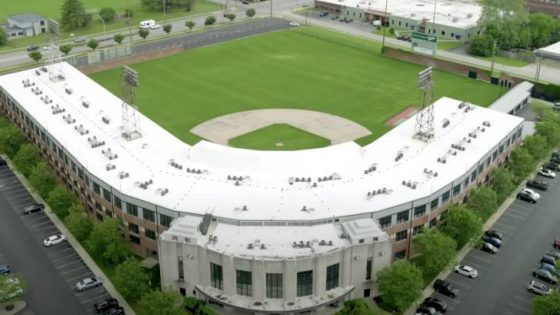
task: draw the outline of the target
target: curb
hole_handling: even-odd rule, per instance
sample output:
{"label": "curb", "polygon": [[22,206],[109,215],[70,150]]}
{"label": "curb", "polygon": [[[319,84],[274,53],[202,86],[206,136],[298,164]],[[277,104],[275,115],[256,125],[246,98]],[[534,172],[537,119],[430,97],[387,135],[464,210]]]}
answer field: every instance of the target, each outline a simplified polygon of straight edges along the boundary
{"label": "curb", "polygon": [[110,280],[85,250],[82,245],[78,242],[62,222],[49,207],[45,200],[38,195],[28,182],[26,178],[17,170],[11,160],[7,156],[3,156],[12,171],[34,198],[45,205],[45,213],[59,230],[63,234],[67,237],[67,240],[71,245],[83,261],[94,274],[103,279],[103,286],[112,297],[118,300],[120,306],[122,306],[128,315],[136,315],[136,313],[128,303],[117,290]]}
{"label": "curb", "polygon": [[[14,315],[23,310],[26,306],[26,302],[22,300],[23,301],[18,301],[3,303],[0,304],[0,315]],[[15,307],[13,309],[8,311],[4,308],[9,305],[11,304]]]}

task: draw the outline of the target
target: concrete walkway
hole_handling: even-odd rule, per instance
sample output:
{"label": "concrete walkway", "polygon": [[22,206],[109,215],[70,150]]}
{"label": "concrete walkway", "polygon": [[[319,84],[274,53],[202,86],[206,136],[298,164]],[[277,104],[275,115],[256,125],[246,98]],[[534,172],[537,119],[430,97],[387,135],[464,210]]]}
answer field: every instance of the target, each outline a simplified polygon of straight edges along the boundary
{"label": "concrete walkway", "polygon": [[[13,301],[15,302],[4,303],[0,303],[0,315],[14,315],[23,310],[26,306],[26,302],[24,301]],[[8,311],[5,307],[9,305],[13,305],[15,307],[14,308]]]}

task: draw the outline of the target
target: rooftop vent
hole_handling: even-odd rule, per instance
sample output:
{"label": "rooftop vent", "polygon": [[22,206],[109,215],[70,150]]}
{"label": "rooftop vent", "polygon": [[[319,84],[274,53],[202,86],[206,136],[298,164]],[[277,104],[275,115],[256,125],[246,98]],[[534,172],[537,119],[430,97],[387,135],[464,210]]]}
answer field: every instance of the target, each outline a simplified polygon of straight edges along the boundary
{"label": "rooftop vent", "polygon": [[160,188],[157,190],[157,194],[158,192],[161,196],[165,196],[169,191],[169,189],[167,188]]}
{"label": "rooftop vent", "polygon": [[75,130],[81,135],[84,135],[89,133],[89,130],[85,129],[83,125],[81,123],[79,126],[75,126]]}
{"label": "rooftop vent", "polygon": [[81,97],[82,102],[82,106],[87,109],[88,108],[90,107],[90,102],[83,97]]}
{"label": "rooftop vent", "polygon": [[424,171],[424,173],[431,177],[431,176],[436,177],[438,176],[438,173],[432,170],[425,168]]}
{"label": "rooftop vent", "polygon": [[106,169],[107,171],[114,170],[116,168],[115,164],[108,163],[107,165],[106,163]]}
{"label": "rooftop vent", "polygon": [[366,175],[375,171],[376,171],[376,165],[375,163],[371,165],[368,169],[364,170],[364,174],[366,174]]}
{"label": "rooftop vent", "polygon": [[57,103],[56,105],[52,106],[51,107],[52,114],[55,115],[60,113],[65,112],[65,110],[62,106],[61,108]]}
{"label": "rooftop vent", "polygon": [[65,92],[69,95],[71,95],[73,93],[73,89],[70,87],[65,87]]}
{"label": "rooftop vent", "polygon": [[437,162],[444,164],[446,163],[446,157],[439,157],[438,159],[437,157]]}
{"label": "rooftop vent", "polygon": [[40,74],[42,73],[38,70],[35,70],[35,74],[38,76],[42,75]]}
{"label": "rooftop vent", "polygon": [[38,88],[40,87],[32,87],[31,91],[36,95],[41,95],[43,92]]}
{"label": "rooftop vent", "polygon": [[401,151],[400,150],[397,154],[397,156],[395,158],[395,162],[398,162],[404,155],[405,154]]}
{"label": "rooftop vent", "polygon": [[68,124],[72,124],[76,122],[76,119],[75,119],[69,114],[65,115],[63,115],[63,118]]}
{"label": "rooftop vent", "polygon": [[30,79],[24,79],[26,80],[22,80],[22,83],[25,88],[35,86],[35,83],[30,81]]}
{"label": "rooftop vent", "polygon": [[152,183],[153,185],[153,180],[151,179],[148,180],[143,182],[139,182],[137,183],[138,187],[142,188],[143,189],[147,189]]}
{"label": "rooftop vent", "polygon": [[200,169],[188,168],[186,169],[187,173],[200,174],[201,174],[204,172]]}
{"label": "rooftop vent", "polygon": [[50,99],[48,95],[46,95],[39,98],[46,104],[51,104],[53,102],[52,99]]}
{"label": "rooftop vent", "polygon": [[170,159],[169,161],[169,165],[170,165],[175,168],[182,170],[183,168],[183,166],[176,162],[175,161],[174,159]]}
{"label": "rooftop vent", "polygon": [[403,180],[402,183],[404,186],[414,189],[416,189],[417,185],[417,183],[415,182]]}
{"label": "rooftop vent", "polygon": [[110,160],[117,159],[118,157],[118,155],[116,153],[112,152],[111,148],[109,148],[105,150],[102,150],[102,154],[107,158]]}
{"label": "rooftop vent", "polygon": [[208,214],[205,214],[200,224],[199,223],[198,229],[202,235],[206,235],[210,224],[212,219],[212,214],[206,213]]}
{"label": "rooftop vent", "polygon": [[491,125],[490,121],[485,121],[481,124],[486,127],[490,127]]}
{"label": "rooftop vent", "polygon": [[450,120],[448,119],[444,119],[443,122],[442,127],[445,128],[449,126],[450,124]]}
{"label": "rooftop vent", "polygon": [[110,122],[110,118],[107,116],[102,116],[102,120],[101,118],[102,122],[104,122],[105,124],[109,124]]}
{"label": "rooftop vent", "polygon": [[129,177],[129,173],[127,172],[122,171],[120,172],[119,173],[119,178],[122,179]]}
{"label": "rooftop vent", "polygon": [[92,148],[96,148],[105,145],[105,141],[102,141],[98,140],[96,136],[92,136],[94,137],[90,137],[87,139],[91,147]]}
{"label": "rooftop vent", "polygon": [[461,109],[466,106],[467,106],[467,103],[465,102],[461,102],[458,106],[459,109]]}

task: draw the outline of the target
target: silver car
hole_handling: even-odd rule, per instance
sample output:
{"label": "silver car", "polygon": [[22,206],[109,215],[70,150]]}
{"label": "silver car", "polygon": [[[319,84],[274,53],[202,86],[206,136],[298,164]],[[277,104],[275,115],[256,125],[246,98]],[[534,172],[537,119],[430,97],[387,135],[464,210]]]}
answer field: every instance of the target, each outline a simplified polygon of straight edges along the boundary
{"label": "silver car", "polygon": [[530,281],[527,287],[528,291],[535,294],[542,295],[547,295],[552,293],[552,289],[547,286],[546,285],[536,281]]}
{"label": "silver car", "polygon": [[83,291],[101,286],[103,284],[102,283],[101,279],[88,277],[81,280],[77,283],[76,284],[76,290],[79,291]]}

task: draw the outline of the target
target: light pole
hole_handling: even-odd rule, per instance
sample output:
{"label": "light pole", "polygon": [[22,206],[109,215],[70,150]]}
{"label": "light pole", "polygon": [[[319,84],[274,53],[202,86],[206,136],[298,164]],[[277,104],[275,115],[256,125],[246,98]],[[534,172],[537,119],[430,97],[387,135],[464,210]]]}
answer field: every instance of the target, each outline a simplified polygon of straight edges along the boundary
{"label": "light pole", "polygon": [[166,0],[162,0],[163,8],[163,20],[165,23],[166,9]]}
{"label": "light pole", "polygon": [[105,36],[106,30],[106,25],[104,20],[100,15],[98,16],[101,21],[102,21],[103,25],[103,32]]}
{"label": "light pole", "polygon": [[491,67],[490,71],[490,75],[493,76],[494,67],[495,63],[495,54],[497,43],[497,42],[494,38],[493,42],[492,53]]}
{"label": "light pole", "polygon": [[384,20],[382,21],[383,33],[383,38],[382,42],[381,53],[383,53],[385,43],[386,31],[386,27],[388,27],[384,24],[387,23],[387,19],[388,1],[388,0],[385,1],[385,5]]}
{"label": "light pole", "polygon": [[270,17],[272,17],[273,13],[273,5],[272,1],[274,0],[270,0]]}

